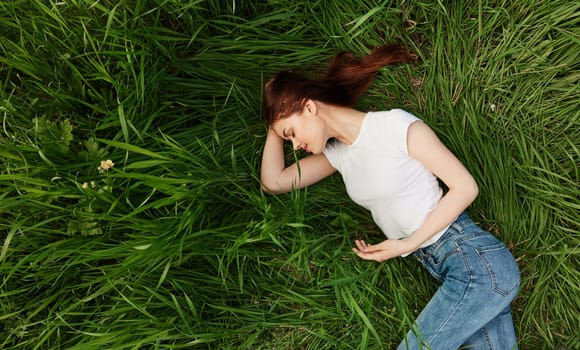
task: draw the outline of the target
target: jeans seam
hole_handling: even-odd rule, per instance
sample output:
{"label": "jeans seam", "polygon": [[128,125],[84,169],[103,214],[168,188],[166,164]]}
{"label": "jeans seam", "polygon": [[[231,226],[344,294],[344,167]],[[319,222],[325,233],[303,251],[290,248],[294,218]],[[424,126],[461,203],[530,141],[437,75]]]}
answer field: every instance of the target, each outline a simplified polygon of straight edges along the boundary
{"label": "jeans seam", "polygon": [[449,321],[455,314],[459,309],[465,301],[465,297],[468,290],[472,282],[472,274],[471,269],[469,263],[462,250],[460,249],[461,256],[463,260],[469,276],[469,280],[466,285],[460,300],[458,303],[456,303],[452,313],[451,312],[445,321],[441,323],[440,327],[434,332],[432,336],[427,339],[430,344],[434,337],[439,334],[442,328],[446,326]]}
{"label": "jeans seam", "polygon": [[493,344],[490,338],[489,332],[488,331],[486,327],[484,325],[483,330],[483,332],[488,345],[490,350],[494,350]]}

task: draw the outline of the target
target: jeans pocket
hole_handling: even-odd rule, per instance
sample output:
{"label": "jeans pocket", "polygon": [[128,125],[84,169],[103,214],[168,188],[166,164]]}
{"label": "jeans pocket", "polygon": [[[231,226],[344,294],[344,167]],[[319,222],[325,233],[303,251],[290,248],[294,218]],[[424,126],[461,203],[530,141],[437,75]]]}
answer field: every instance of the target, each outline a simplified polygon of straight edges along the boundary
{"label": "jeans pocket", "polygon": [[508,295],[518,288],[520,284],[520,275],[518,267],[513,256],[503,243],[499,243],[490,246],[477,248],[475,250],[477,254],[481,259],[486,268],[491,280],[491,286],[493,290],[501,295],[506,296]]}

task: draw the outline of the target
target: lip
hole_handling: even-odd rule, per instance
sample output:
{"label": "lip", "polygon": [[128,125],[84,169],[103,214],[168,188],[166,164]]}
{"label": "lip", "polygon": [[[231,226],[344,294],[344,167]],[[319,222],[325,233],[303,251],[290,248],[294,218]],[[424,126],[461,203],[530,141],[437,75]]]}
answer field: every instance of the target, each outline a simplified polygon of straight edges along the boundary
{"label": "lip", "polygon": [[310,152],[310,151],[307,144],[303,147],[303,149],[304,151],[309,152]]}

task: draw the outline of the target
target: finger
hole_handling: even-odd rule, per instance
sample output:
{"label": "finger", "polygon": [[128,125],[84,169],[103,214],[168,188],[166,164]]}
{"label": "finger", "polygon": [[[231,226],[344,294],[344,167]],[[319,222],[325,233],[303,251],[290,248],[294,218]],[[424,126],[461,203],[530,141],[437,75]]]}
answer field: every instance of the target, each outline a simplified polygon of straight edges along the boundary
{"label": "finger", "polygon": [[368,253],[364,253],[358,254],[359,257],[365,260],[370,260],[380,262],[382,262],[391,258],[393,258],[386,253],[388,252],[382,251],[378,251],[376,252]]}
{"label": "finger", "polygon": [[355,240],[356,250],[355,252],[368,253],[376,253],[380,252],[385,249],[383,249],[380,245],[369,245],[363,240]]}
{"label": "finger", "polygon": [[366,260],[372,260],[379,261],[378,254],[379,253],[374,253],[358,252],[357,254],[361,259]]}
{"label": "finger", "polygon": [[379,251],[378,247],[374,245],[370,245],[368,244],[364,241],[361,242],[363,249],[363,251],[368,253],[372,252]]}
{"label": "finger", "polygon": [[376,251],[380,250],[378,246],[377,245],[365,244],[365,250],[368,252]]}
{"label": "finger", "polygon": [[364,248],[366,249],[368,246],[368,245],[365,240],[359,240],[359,241]]}
{"label": "finger", "polygon": [[355,240],[355,244],[358,250],[361,251],[365,251],[367,246],[365,242],[360,240]]}

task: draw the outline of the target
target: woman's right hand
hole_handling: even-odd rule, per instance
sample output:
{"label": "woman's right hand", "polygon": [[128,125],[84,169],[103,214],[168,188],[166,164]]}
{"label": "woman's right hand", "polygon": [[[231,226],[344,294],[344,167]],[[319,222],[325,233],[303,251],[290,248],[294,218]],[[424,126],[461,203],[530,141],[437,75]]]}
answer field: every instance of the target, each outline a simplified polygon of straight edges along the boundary
{"label": "woman's right hand", "polygon": [[299,161],[287,167],[285,166],[284,141],[280,136],[276,134],[272,128],[269,128],[262,156],[261,173],[261,178],[262,188],[265,192],[274,194],[287,192],[293,189],[303,188],[319,181],[336,172],[325,156],[322,154],[306,156]]}

